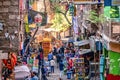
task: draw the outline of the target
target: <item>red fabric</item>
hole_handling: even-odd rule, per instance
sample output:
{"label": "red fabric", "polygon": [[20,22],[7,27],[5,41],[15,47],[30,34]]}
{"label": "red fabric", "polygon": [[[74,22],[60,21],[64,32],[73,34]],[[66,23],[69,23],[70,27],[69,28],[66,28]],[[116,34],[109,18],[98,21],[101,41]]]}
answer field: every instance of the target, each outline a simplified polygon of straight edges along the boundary
{"label": "red fabric", "polygon": [[116,75],[108,74],[107,76],[107,80],[120,80],[120,75]]}
{"label": "red fabric", "polygon": [[14,66],[15,65],[17,61],[17,57],[16,56],[13,52],[11,55],[14,61],[13,64],[14,62]]}
{"label": "red fabric", "polygon": [[73,66],[73,60],[71,59],[69,59],[69,64],[71,69]]}
{"label": "red fabric", "polygon": [[7,60],[5,59],[2,60],[5,65],[7,64]]}
{"label": "red fabric", "polygon": [[4,59],[3,62],[8,69],[13,69],[15,65],[14,63],[14,59],[12,58],[11,57],[10,62],[12,63],[8,64],[8,59]]}
{"label": "red fabric", "polygon": [[3,59],[3,62],[8,69],[13,69],[16,64],[17,60],[17,59],[16,55],[12,53],[11,55],[12,59],[11,57],[10,62],[12,63],[8,64],[8,59]]}

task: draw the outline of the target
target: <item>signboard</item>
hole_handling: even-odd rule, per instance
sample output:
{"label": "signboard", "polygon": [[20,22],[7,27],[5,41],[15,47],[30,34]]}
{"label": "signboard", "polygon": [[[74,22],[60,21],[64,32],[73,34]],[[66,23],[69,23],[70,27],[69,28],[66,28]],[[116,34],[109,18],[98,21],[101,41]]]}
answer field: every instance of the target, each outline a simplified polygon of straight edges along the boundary
{"label": "signboard", "polygon": [[0,53],[0,59],[8,59],[8,53]]}
{"label": "signboard", "polygon": [[110,51],[111,49],[112,51],[120,53],[120,44],[119,43],[111,42],[109,43],[110,47]]}
{"label": "signboard", "polygon": [[74,3],[79,4],[87,4],[85,3],[91,4],[100,3],[105,0],[74,0]]}
{"label": "signboard", "polygon": [[[89,2],[87,1],[93,2],[93,0],[74,0],[74,2]],[[95,1],[96,0],[94,0],[94,1]]]}
{"label": "signboard", "polygon": [[120,33],[120,25],[113,25],[112,28],[112,32],[115,33]]}
{"label": "signboard", "polygon": [[120,0],[112,0],[112,6],[120,6]]}

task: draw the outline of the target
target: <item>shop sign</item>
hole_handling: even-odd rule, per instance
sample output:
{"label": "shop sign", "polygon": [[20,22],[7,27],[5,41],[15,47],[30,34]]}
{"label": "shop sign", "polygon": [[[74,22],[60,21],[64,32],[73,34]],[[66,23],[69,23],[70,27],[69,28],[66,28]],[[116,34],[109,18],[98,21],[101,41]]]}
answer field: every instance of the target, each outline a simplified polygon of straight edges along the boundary
{"label": "shop sign", "polygon": [[73,0],[76,2],[93,2],[93,0]]}
{"label": "shop sign", "polygon": [[86,3],[93,4],[95,2],[96,3],[98,3],[104,0],[74,0],[75,3],[77,3],[77,2],[85,4]]}
{"label": "shop sign", "polygon": [[46,49],[50,49],[50,42],[44,42],[43,44],[43,48]]}
{"label": "shop sign", "polygon": [[120,0],[112,0],[112,6],[120,6]]}
{"label": "shop sign", "polygon": [[112,33],[115,34],[119,34],[120,32],[120,25],[119,25],[115,24],[117,25],[112,25]]}
{"label": "shop sign", "polygon": [[110,47],[110,48],[112,51],[120,53],[120,44],[115,42],[111,42],[109,43]]}

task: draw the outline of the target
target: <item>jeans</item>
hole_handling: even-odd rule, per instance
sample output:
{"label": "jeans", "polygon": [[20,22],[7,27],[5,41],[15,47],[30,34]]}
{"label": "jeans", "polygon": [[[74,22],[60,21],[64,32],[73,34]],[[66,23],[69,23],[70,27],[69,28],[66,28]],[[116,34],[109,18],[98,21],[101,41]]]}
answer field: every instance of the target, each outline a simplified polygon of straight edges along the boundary
{"label": "jeans", "polygon": [[51,73],[54,73],[54,66],[51,66]]}
{"label": "jeans", "polygon": [[60,71],[60,77],[61,79],[63,75],[63,71]]}

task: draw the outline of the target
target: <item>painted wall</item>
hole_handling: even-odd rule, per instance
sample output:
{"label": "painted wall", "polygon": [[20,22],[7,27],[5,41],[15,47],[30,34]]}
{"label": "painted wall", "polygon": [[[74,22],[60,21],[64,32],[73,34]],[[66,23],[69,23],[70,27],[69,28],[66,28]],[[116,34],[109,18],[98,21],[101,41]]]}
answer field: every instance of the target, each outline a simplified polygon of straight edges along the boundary
{"label": "painted wall", "polygon": [[108,55],[110,59],[110,67],[109,74],[118,75],[120,75],[120,61],[117,60],[120,59],[120,53],[115,52],[111,51],[110,52],[109,50]]}

